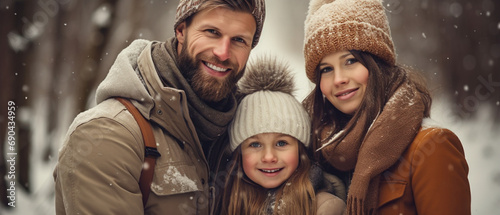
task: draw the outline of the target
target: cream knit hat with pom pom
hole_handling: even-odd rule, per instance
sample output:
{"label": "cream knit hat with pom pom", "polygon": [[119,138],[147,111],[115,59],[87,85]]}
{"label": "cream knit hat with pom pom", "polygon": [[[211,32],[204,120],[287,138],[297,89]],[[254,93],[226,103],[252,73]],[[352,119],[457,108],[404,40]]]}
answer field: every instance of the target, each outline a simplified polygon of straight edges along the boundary
{"label": "cream knit hat with pom pom", "polygon": [[245,95],[238,106],[235,116],[229,127],[230,150],[233,151],[243,142],[248,138],[261,133],[279,133],[289,135],[295,138],[308,147],[310,143],[310,118],[302,104],[291,94],[294,89],[294,85],[293,78],[287,64],[281,63],[274,58],[260,58],[249,63],[244,75],[242,79],[238,82],[239,92]]}
{"label": "cream knit hat with pom pom", "polygon": [[395,64],[396,59],[394,47],[385,10],[382,4],[382,0],[310,0],[309,9],[305,24],[305,31],[304,52],[307,77],[314,83],[316,77],[315,70],[322,58],[331,53],[344,50],[356,50],[368,52],[380,58],[391,65]]}

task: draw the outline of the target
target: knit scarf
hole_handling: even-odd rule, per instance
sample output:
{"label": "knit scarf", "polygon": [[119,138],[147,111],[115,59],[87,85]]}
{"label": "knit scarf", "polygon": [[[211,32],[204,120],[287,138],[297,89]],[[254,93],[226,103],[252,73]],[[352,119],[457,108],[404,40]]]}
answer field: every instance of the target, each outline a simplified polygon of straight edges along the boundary
{"label": "knit scarf", "polygon": [[341,131],[335,135],[320,148],[325,159],[334,167],[343,171],[354,171],[350,186],[348,192],[347,201],[346,214],[376,214],[378,199],[379,183],[381,174],[398,161],[402,154],[416,136],[421,125],[424,113],[424,104],[416,88],[410,84],[404,82],[395,92],[390,98],[383,110],[373,122],[365,135],[362,128],[366,121],[366,115],[362,115],[356,123],[352,131],[347,134],[341,141],[338,137],[345,131]]}
{"label": "knit scarf", "polygon": [[230,94],[228,97],[217,103],[217,107],[210,106],[200,99],[193,90],[190,85],[179,70],[177,64],[177,41],[174,37],[163,43],[156,43],[152,45],[152,56],[154,64],[162,81],[166,87],[171,87],[185,91],[190,117],[196,129],[197,134],[204,150],[206,152],[212,143],[222,134],[226,131],[227,127],[234,116],[236,110],[237,104],[234,94]]}

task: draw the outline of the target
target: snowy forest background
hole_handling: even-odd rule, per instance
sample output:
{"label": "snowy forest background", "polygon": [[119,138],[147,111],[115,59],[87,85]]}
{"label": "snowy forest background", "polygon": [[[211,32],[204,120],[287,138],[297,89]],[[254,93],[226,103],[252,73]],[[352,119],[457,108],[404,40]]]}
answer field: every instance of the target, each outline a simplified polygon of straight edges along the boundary
{"label": "snowy forest background", "polygon": [[[0,214],[55,214],[52,171],[57,161],[57,154],[62,142],[62,138],[73,118],[79,113],[95,105],[93,92],[104,77],[119,51],[138,38],[163,41],[173,35],[173,21],[178,1],[166,0],[131,1],[105,0],[32,0],[0,0],[0,141],[0,174],[0,194]],[[462,141],[470,169],[469,176],[472,192],[472,214],[499,214],[500,194],[500,2],[496,0],[478,0],[474,1],[458,0],[384,0],[399,61],[421,71],[427,79],[434,96],[432,115],[435,121],[455,132]],[[261,40],[250,57],[265,54],[276,55],[289,63],[296,76],[296,82],[299,89],[296,93],[297,99],[302,100],[313,87],[305,75],[302,51],[303,41],[303,27],[308,5],[308,0],[267,0],[267,15]],[[15,102],[16,164],[16,208],[7,206],[8,172],[11,167],[8,163],[8,113],[9,101]]]}

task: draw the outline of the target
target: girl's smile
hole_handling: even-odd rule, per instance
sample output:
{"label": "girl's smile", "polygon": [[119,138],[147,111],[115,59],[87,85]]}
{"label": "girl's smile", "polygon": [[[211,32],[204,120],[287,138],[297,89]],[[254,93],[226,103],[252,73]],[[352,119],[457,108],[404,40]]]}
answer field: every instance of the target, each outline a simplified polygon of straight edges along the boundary
{"label": "girl's smile", "polygon": [[243,166],[244,173],[253,181],[265,188],[275,188],[284,183],[294,172],[297,168],[299,163],[299,157],[298,140],[291,136],[278,133],[261,133],[253,136],[245,140],[241,145]]}

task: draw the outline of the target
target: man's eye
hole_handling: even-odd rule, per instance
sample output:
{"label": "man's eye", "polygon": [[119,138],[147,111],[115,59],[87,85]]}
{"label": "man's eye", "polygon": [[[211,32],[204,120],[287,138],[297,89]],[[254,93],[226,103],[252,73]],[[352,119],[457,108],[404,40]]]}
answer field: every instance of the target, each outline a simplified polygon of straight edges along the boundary
{"label": "man's eye", "polygon": [[286,146],[288,143],[285,141],[278,141],[276,144],[276,146],[281,146],[279,147]]}
{"label": "man's eye", "polygon": [[234,38],[233,40],[237,42],[243,43],[247,43],[246,42],[244,39],[240,38]]}
{"label": "man's eye", "polygon": [[207,29],[206,31],[212,34],[214,34],[218,35],[218,31],[217,31],[213,29]]}
{"label": "man's eye", "polygon": [[238,37],[234,38],[233,37],[233,41],[234,41],[241,45],[246,46],[250,46],[247,44],[250,44],[248,41],[242,38]]}

